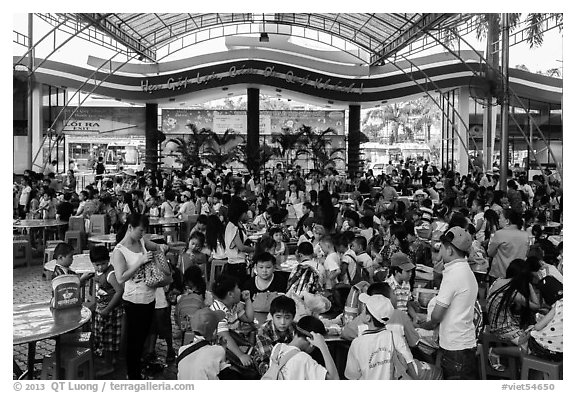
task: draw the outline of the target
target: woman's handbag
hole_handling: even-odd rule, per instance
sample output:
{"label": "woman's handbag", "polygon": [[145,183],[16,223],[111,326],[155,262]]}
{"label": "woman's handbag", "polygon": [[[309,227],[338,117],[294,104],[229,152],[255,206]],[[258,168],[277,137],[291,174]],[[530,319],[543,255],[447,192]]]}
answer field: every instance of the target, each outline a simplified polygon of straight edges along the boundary
{"label": "woman's handbag", "polygon": [[155,251],[153,254],[153,259],[149,262],[143,265],[144,271],[144,281],[147,286],[154,288],[162,287],[171,284],[173,280],[170,266],[165,254],[161,251]]}

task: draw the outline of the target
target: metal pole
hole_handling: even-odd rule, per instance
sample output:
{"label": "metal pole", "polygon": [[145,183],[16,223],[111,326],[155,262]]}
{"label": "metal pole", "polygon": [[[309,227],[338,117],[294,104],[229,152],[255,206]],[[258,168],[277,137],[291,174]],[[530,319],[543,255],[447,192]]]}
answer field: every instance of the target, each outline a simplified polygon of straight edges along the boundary
{"label": "metal pole", "polygon": [[502,80],[503,88],[501,112],[501,137],[500,182],[500,190],[506,191],[507,187],[507,178],[509,163],[508,140],[509,128],[509,94],[508,90],[509,58],[509,14],[503,13],[501,18],[502,20],[502,72],[503,76]]}
{"label": "metal pole", "polygon": [[28,145],[28,166],[32,171],[33,163],[33,126],[32,128],[33,118],[32,112],[33,106],[33,76],[34,62],[33,39],[33,13],[28,13],[28,47],[29,51],[28,56],[28,73],[27,88],[28,92],[27,119]]}
{"label": "metal pole", "polygon": [[[529,179],[529,174],[531,159],[531,154],[533,143],[533,125],[529,118],[529,116],[527,113],[527,120],[529,128],[529,146],[527,147],[528,153],[528,159],[526,171],[527,175],[527,179]],[[530,100],[528,100],[528,113],[530,112],[530,108],[531,104]]]}
{"label": "metal pole", "polygon": [[[455,90],[452,90],[451,99],[451,121],[452,119],[451,128],[451,161],[450,165],[453,172],[455,172],[454,161],[455,139],[455,106],[454,108],[455,100]],[[449,98],[450,100],[450,95]]]}

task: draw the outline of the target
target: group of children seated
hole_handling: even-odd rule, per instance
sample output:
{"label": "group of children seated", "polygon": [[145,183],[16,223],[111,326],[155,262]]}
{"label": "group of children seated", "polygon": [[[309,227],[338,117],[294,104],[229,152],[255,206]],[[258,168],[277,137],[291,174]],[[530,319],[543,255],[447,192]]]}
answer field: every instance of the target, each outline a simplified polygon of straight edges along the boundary
{"label": "group of children seated", "polygon": [[[391,267],[376,262],[379,250],[369,246],[365,235],[349,230],[330,237],[322,226],[309,221],[304,224],[295,254],[297,263],[289,273],[279,270],[279,265],[287,259],[286,245],[279,234],[271,230],[258,242],[250,269],[251,277],[244,282],[223,274],[216,278],[210,292],[206,290],[205,276],[206,268],[195,262],[185,269],[183,278],[184,290],[177,300],[174,316],[182,331],[194,333],[191,342],[179,348],[178,361],[178,379],[338,379],[339,375],[324,338],[332,325],[337,324],[342,338],[353,342],[348,355],[345,376],[350,379],[435,379],[441,377],[441,370],[422,360],[414,359],[411,350],[418,352],[419,336],[414,327],[421,314],[417,314],[412,304],[409,281],[415,267],[407,255],[398,252],[391,260]],[[192,236],[188,253],[199,253],[202,245],[196,243],[197,237]],[[354,297],[355,313],[343,306]],[[331,320],[319,316],[326,313],[338,316]],[[190,257],[197,262],[202,258]]]}

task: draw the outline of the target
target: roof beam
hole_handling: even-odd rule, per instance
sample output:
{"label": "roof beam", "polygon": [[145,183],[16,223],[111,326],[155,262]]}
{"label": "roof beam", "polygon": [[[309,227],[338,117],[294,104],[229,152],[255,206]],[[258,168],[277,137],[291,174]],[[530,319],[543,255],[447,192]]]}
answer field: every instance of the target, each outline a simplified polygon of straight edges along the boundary
{"label": "roof beam", "polygon": [[148,59],[149,61],[156,62],[156,52],[145,46],[124,31],[113,24],[100,14],[86,13],[78,14],[78,15],[91,23],[99,30],[110,36],[119,42],[132,50],[144,58]]}
{"label": "roof beam", "polygon": [[371,56],[371,65],[376,65],[381,63],[385,59],[391,56],[399,51],[409,43],[417,38],[423,31],[437,25],[442,20],[446,18],[450,14],[443,14],[430,13],[426,14],[423,14],[421,18],[404,31],[400,36],[384,45],[377,53]]}

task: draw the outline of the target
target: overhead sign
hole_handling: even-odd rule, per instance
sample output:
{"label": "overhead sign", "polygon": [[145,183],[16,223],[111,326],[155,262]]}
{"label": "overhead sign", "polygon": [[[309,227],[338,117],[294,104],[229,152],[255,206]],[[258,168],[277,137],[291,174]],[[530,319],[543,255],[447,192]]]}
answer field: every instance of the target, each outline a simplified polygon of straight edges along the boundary
{"label": "overhead sign", "polygon": [[63,131],[68,132],[83,131],[96,132],[101,134],[104,133],[108,133],[131,128],[135,128],[137,125],[110,120],[105,119],[95,120],[85,120],[80,119],[76,120],[71,120],[67,122],[64,126]]}
{"label": "overhead sign", "polygon": [[146,127],[145,112],[145,108],[141,107],[93,107],[67,108],[61,113],[62,107],[53,108],[53,118],[60,118],[56,125],[55,129],[63,131],[66,135],[85,136],[122,137],[144,136]]}

